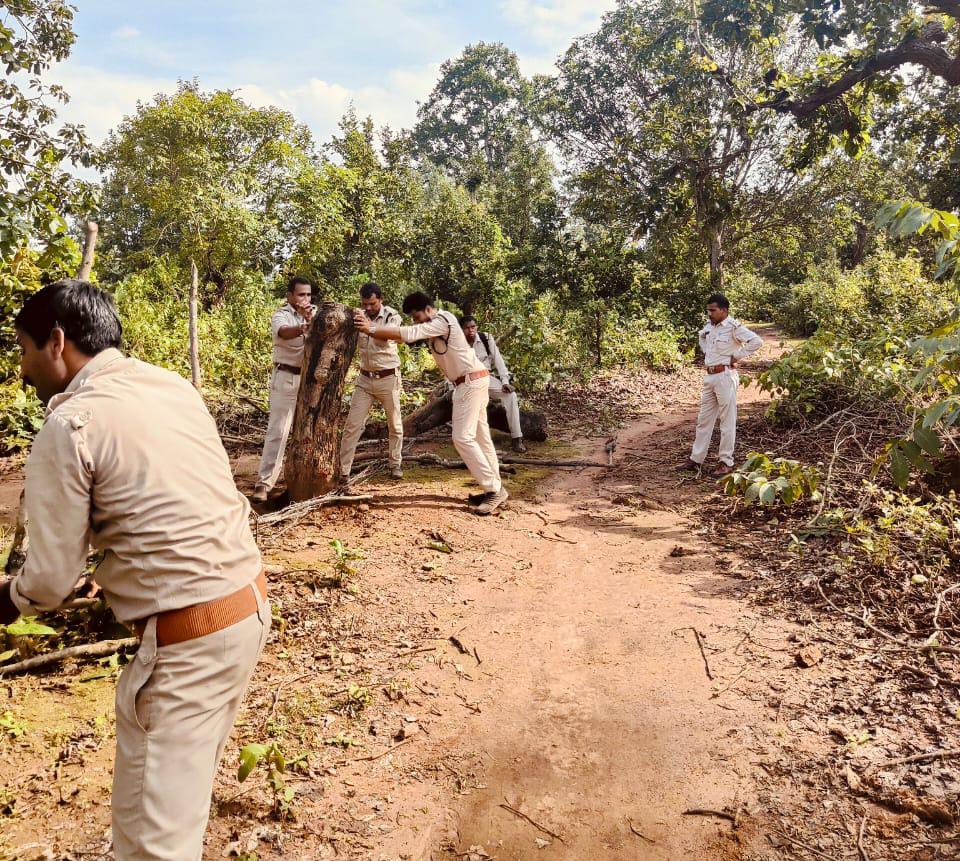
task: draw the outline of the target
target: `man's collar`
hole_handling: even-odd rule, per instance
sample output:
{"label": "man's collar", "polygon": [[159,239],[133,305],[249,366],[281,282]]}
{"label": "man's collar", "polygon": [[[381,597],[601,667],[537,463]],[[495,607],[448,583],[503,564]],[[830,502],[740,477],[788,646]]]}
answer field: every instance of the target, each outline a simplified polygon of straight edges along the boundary
{"label": "man's collar", "polygon": [[90,377],[114,362],[124,357],[120,350],[113,348],[109,348],[93,356],[73,378],[63,392],[53,396],[47,404],[46,411],[47,416],[62,403],[67,400],[86,383]]}
{"label": "man's collar", "polygon": [[79,387],[83,385],[89,377],[113,362],[124,357],[121,351],[115,348],[109,348],[93,356],[75,376],[65,390],[66,393],[71,393],[76,391]]}

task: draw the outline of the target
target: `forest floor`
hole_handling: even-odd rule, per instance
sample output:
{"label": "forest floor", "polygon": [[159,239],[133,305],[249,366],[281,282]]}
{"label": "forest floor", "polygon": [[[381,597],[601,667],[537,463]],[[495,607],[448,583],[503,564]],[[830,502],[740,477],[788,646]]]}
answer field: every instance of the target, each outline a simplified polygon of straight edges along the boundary
{"label": "forest floor", "polygon": [[[949,797],[956,799],[956,771],[946,758],[896,766],[902,784],[908,769],[927,776],[923,798],[940,797],[940,808],[911,806],[912,789],[894,800],[871,790],[870,770],[904,754],[959,748],[956,689],[928,692],[905,707],[871,661],[875,655],[834,619],[812,618],[802,608],[754,601],[755,585],[772,577],[767,559],[783,558],[786,539],[774,521],[755,531],[727,517],[713,480],[676,474],[692,437],[701,374],[691,369],[678,374],[614,374],[552,400],[553,441],[531,448],[531,456],[578,457],[606,464],[605,442],[615,435],[614,469],[519,468],[505,479],[513,499],[498,517],[478,518],[464,504],[471,485],[462,471],[408,467],[402,482],[373,476],[358,489],[373,496],[367,504],[324,510],[258,531],[275,607],[275,627],[220,768],[204,857],[473,861],[527,859],[933,859],[959,856]],[[116,667],[106,663],[64,666],[45,674],[0,679],[0,859],[109,858],[109,794]],[[238,750],[251,743],[278,743],[291,762],[284,778],[293,798],[275,797],[263,765],[238,786]],[[12,521],[22,479],[12,470],[0,482],[3,523]],[[238,484],[249,492],[258,455],[251,449],[234,453]],[[746,419],[764,409],[764,394],[753,384],[740,393]],[[761,365],[785,349],[776,332],[766,330]],[[363,555],[337,564],[332,541]],[[446,451],[442,434],[427,449]]]}

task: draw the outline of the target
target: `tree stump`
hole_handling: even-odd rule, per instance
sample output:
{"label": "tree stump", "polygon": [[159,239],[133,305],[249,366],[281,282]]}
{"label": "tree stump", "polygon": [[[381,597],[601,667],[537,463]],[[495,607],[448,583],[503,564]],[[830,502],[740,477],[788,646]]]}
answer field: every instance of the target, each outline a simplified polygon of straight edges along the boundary
{"label": "tree stump", "polygon": [[319,307],[313,323],[306,337],[300,390],[285,459],[285,477],[291,502],[304,501],[327,493],[336,483],[339,471],[338,458],[340,416],[345,379],[356,349],[357,335],[353,320],[353,309],[340,303],[323,303]]}

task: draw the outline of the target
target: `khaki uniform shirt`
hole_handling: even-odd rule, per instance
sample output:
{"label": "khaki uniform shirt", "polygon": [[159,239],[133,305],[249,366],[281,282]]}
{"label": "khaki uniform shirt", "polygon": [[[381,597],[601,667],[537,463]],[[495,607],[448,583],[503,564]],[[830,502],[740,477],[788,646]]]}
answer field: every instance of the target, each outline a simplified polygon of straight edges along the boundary
{"label": "khaki uniform shirt", "polygon": [[469,373],[484,370],[484,366],[480,361],[473,347],[468,343],[456,317],[448,311],[438,311],[433,319],[421,324],[400,327],[400,335],[405,343],[414,343],[421,340],[428,340],[429,348],[438,366],[449,381],[453,382]]}
{"label": "khaki uniform shirt", "polygon": [[[358,338],[358,350],[360,366],[363,370],[377,372],[399,367],[400,363],[396,341],[380,340],[369,336],[361,332]],[[383,304],[378,315],[370,321],[379,326],[401,326],[401,317],[397,311]]]}
{"label": "khaki uniform shirt", "polygon": [[71,593],[86,564],[89,544],[106,554],[95,576],[117,618],[125,622],[223,597],[251,582],[261,570],[261,559],[248,522],[249,504],[236,488],[228,460],[214,422],[197,391],[179,375],[125,356],[110,348],[93,357],[62,394],[53,397],[26,464],[25,502],[28,519],[29,542],[25,567],[12,583],[11,598],[26,616],[58,607]]}
{"label": "khaki uniform shirt", "polygon": [[473,345],[475,351],[482,364],[491,372],[495,371],[502,383],[510,385],[511,375],[493,336],[488,333],[483,333],[487,340],[490,348],[488,352],[478,332]]}
{"label": "khaki uniform shirt", "polygon": [[[290,304],[286,303],[272,315],[271,326],[273,342],[272,359],[273,363],[287,364],[298,368],[301,366],[305,344],[305,336],[301,335],[291,339],[284,339],[280,337],[279,330],[284,327],[301,326],[306,322],[305,318],[294,309]],[[317,306],[312,306],[315,314]]]}
{"label": "khaki uniform shirt", "polygon": [[699,333],[699,346],[705,357],[705,366],[722,365],[730,365],[731,359],[740,360],[751,355],[763,345],[762,339],[743,324],[729,316],[719,324],[708,323]]}

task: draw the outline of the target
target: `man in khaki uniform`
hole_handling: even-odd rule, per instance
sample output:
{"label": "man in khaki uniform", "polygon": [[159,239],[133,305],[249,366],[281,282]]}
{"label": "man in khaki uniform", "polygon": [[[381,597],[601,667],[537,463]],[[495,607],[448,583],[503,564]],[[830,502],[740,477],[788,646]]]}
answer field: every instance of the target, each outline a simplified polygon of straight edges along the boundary
{"label": "man in khaki uniform", "polygon": [[286,445],[293,421],[299,391],[302,360],[306,336],[317,308],[311,304],[312,287],[308,279],[296,275],[289,281],[285,305],[273,313],[271,324],[273,343],[272,359],[273,365],[270,390],[269,417],[257,482],[252,498],[254,502],[264,502],[280,477]]}
{"label": "man in khaki uniform", "polygon": [[706,373],[696,427],[696,435],[691,455],[678,469],[699,472],[706,458],[715,425],[719,419],[721,434],[718,455],[719,464],[713,475],[721,477],[732,472],[734,468],[739,373],[736,368],[738,362],[756,352],[763,344],[762,339],[737,320],[729,316],[729,301],[720,293],[708,297],[706,309],[709,322],[698,333],[700,350],[704,355]]}
{"label": "man in khaki uniform", "polygon": [[511,382],[512,376],[494,338],[491,334],[479,331],[477,319],[469,315],[460,320],[467,341],[475,350],[482,364],[491,372],[488,378],[489,397],[501,402],[504,408],[512,440],[512,451],[519,453],[526,453],[521,424],[519,402],[516,391]]}
{"label": "man in khaki uniform", "polygon": [[236,488],[216,426],[197,391],[180,376],[120,354],[121,326],[109,295],[85,282],[63,281],[46,287],[28,299],[15,320],[23,380],[35,386],[47,412],[27,461],[25,497],[30,539],[23,571],[0,586],[0,624],[56,608],[69,597],[86,564],[89,544],[105,554],[95,576],[116,618],[135,627],[142,643],[121,676],[116,693],[116,752],[112,808],[114,857],[119,861],[199,861],[215,773],[243,694],[267,638],[271,620],[260,556],[248,523],[249,505]]}
{"label": "man in khaki uniform", "polygon": [[483,493],[470,496],[470,502],[477,505],[477,514],[488,515],[501,506],[509,497],[501,482],[498,457],[490,435],[486,411],[489,400],[487,380],[489,372],[480,362],[474,349],[468,344],[456,317],[451,312],[434,309],[432,299],[422,292],[415,292],[406,297],[403,304],[404,313],[410,315],[416,326],[382,326],[369,320],[365,314],[357,313],[354,318],[357,329],[375,339],[411,343],[426,340],[437,365],[454,387],[452,419],[454,445],[472,476],[483,489]]}
{"label": "man in khaki uniform", "polygon": [[[389,435],[389,459],[390,475],[397,480],[403,477],[401,462],[403,439],[403,428],[400,401],[401,387],[399,354],[395,342],[374,339],[361,332],[358,337],[359,373],[342,436],[340,450],[340,471],[343,478],[349,478],[358,442],[363,432],[369,412],[374,402],[379,402],[385,411]],[[360,291],[363,314],[377,326],[399,326],[401,322],[399,313],[382,302],[382,289],[372,281],[362,286]]]}

